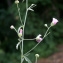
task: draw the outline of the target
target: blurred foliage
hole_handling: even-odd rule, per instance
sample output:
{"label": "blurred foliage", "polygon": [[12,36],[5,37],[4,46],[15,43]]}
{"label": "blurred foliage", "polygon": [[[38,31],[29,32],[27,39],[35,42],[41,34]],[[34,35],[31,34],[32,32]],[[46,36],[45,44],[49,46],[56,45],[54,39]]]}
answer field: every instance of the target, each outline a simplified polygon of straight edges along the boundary
{"label": "blurred foliage", "polygon": [[[15,53],[17,52],[11,53],[6,53],[2,50],[0,50],[0,63],[20,63],[21,60],[20,59],[21,55],[20,57],[20,53]],[[29,60],[30,58],[33,63],[35,60],[34,53],[31,53],[31,55],[29,55]],[[23,62],[25,63],[25,61]],[[26,63],[27,63],[27,62],[26,61]]]}
{"label": "blurred foliage", "polygon": [[[12,42],[16,41],[15,37],[16,39],[17,37],[17,36],[16,32],[10,29],[11,24],[12,25],[16,25],[16,19],[15,21],[14,16],[7,11],[3,9],[1,9],[0,12],[0,48],[4,49],[7,53],[7,51],[11,51],[13,50],[11,49],[16,47],[11,44],[15,44],[14,45],[16,44]],[[10,44],[10,48],[9,46]]]}
{"label": "blurred foliage", "polygon": [[[25,38],[35,38],[38,34],[42,34],[42,38],[44,34],[47,29],[48,28],[44,27],[44,24],[47,23],[48,25],[49,26],[51,22],[53,17],[57,18],[59,21],[59,23],[55,26],[50,29],[50,33],[51,32],[48,36],[48,37],[45,38],[43,42],[42,41],[40,45],[39,43],[39,46],[32,51],[30,52],[35,53],[39,53],[41,57],[47,57],[53,53],[57,51],[56,45],[57,46],[59,44],[63,43],[63,33],[62,35],[63,31],[63,20],[62,22],[63,18],[62,20],[63,16],[63,1],[61,0],[29,0],[29,5],[28,3],[29,7],[32,3],[35,3],[37,5],[34,9],[33,7],[34,11],[34,12],[29,11],[28,14],[26,25],[25,30]],[[15,53],[15,56],[14,54],[12,55],[9,54],[8,56],[10,59],[10,60],[14,57],[12,56],[16,57],[15,62],[13,63],[17,63],[18,59],[17,60],[17,56],[20,56],[18,55],[16,55],[21,51],[18,50],[18,53],[16,54],[15,52],[17,52],[17,49],[16,51],[15,47],[18,41],[17,38],[18,38],[16,33],[15,32],[15,31],[10,29],[10,25],[14,25],[17,29],[20,25],[20,23],[17,10],[16,4],[13,3],[12,6],[8,7],[8,8],[7,10],[3,9],[0,9],[0,48],[6,52],[8,53],[9,51],[10,53],[13,52]],[[37,42],[35,41],[25,41],[24,44],[24,52],[26,52],[32,48]],[[22,3],[21,0],[19,5],[20,9],[22,18],[22,20],[24,20],[25,10],[26,10],[25,7],[25,2]],[[8,62],[7,60],[8,58],[6,58],[6,59],[3,63],[6,61],[7,61],[6,63],[8,63]],[[3,56],[0,57],[3,57],[4,60],[5,56],[4,54]],[[2,60],[0,59],[0,61],[4,61]],[[14,59],[13,60],[14,62]]]}

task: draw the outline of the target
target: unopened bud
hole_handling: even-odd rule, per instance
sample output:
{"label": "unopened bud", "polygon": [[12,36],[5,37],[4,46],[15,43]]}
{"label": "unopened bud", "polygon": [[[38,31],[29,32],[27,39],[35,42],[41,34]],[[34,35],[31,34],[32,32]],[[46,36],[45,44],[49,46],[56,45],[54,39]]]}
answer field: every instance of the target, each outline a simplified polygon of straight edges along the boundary
{"label": "unopened bud", "polygon": [[20,29],[18,35],[20,37],[22,37],[22,31],[24,30]]}
{"label": "unopened bud", "polygon": [[48,27],[47,24],[44,24],[45,27]]}
{"label": "unopened bud", "polygon": [[12,25],[9,27],[12,29],[14,29],[14,26]]}
{"label": "unopened bud", "polygon": [[15,2],[15,4],[18,4],[20,2],[17,0]]}
{"label": "unopened bud", "polygon": [[39,57],[39,54],[35,54],[36,57]]}

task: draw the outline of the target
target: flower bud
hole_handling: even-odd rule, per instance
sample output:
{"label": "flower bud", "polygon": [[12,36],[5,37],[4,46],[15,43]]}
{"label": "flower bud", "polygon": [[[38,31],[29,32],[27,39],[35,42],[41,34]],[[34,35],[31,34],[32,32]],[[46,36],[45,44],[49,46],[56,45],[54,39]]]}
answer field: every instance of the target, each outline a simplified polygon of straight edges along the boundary
{"label": "flower bud", "polygon": [[48,27],[47,24],[44,24],[45,27]]}
{"label": "flower bud", "polygon": [[22,35],[22,29],[20,29],[18,35],[20,38]]}
{"label": "flower bud", "polygon": [[51,26],[53,26],[57,24],[58,20],[55,18],[54,17],[51,23]]}
{"label": "flower bud", "polygon": [[35,55],[38,59],[39,55],[39,54],[35,54]]}
{"label": "flower bud", "polygon": [[40,34],[35,38],[37,42],[41,42],[42,41],[41,34]]}
{"label": "flower bud", "polygon": [[12,25],[9,27],[12,29],[16,28]]}
{"label": "flower bud", "polygon": [[15,0],[15,4],[18,4],[20,2],[17,0]]}

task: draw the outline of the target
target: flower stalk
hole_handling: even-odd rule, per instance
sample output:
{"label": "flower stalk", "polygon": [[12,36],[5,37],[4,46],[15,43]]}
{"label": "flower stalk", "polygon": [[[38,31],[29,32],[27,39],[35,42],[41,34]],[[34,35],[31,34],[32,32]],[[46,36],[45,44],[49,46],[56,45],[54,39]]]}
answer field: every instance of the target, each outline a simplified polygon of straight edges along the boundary
{"label": "flower stalk", "polygon": [[35,63],[37,63],[37,62],[39,55],[40,54],[35,54],[36,59]]}
{"label": "flower stalk", "polygon": [[21,24],[23,25],[20,13],[20,9],[17,3],[17,6],[19,17]]}
{"label": "flower stalk", "polygon": [[[16,48],[17,50],[19,45],[20,46],[21,56],[21,63],[23,63],[24,59],[29,63],[31,63],[31,62],[26,56],[34,49],[43,41],[45,37],[46,37],[51,33],[49,32],[48,32],[51,27],[57,24],[58,20],[55,18],[54,17],[49,27],[47,26],[49,25],[45,24],[45,27],[47,27],[47,29],[43,37],[41,38],[42,35],[40,33],[36,38],[30,39],[24,39],[24,35],[25,27],[27,16],[29,10],[34,11],[32,8],[36,6],[35,4],[31,4],[30,8],[29,6],[28,8],[28,0],[26,0],[26,11],[24,19],[24,23],[23,24],[22,19],[20,13],[20,9],[18,5],[19,1],[17,0],[15,2],[17,5],[17,7],[19,15],[19,20],[20,18],[21,25],[18,29],[17,31],[16,29],[12,24],[10,28],[15,30],[17,33],[19,38],[18,41],[19,41],[16,46]],[[24,54],[24,50],[23,52],[24,49],[23,46],[24,48],[24,42],[23,44],[24,40],[36,40],[38,43],[27,52]],[[34,55],[36,56],[36,63],[37,63],[37,58],[40,56],[38,54]],[[23,0],[23,1],[24,1],[25,0]]]}

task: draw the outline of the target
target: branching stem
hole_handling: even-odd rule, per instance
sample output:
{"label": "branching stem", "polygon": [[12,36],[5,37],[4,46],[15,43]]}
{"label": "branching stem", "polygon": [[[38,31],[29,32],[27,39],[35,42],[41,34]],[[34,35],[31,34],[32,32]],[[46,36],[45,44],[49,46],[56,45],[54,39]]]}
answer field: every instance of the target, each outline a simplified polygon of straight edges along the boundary
{"label": "branching stem", "polygon": [[18,14],[19,12],[19,18],[22,25],[23,25],[20,13],[20,9],[17,3]]}
{"label": "branching stem", "polygon": [[[38,46],[41,42],[38,43],[26,53],[23,55],[25,55],[29,53]],[[50,34],[50,33],[51,32],[47,33],[50,28],[50,26],[45,33],[43,39],[42,40],[47,36]]]}

